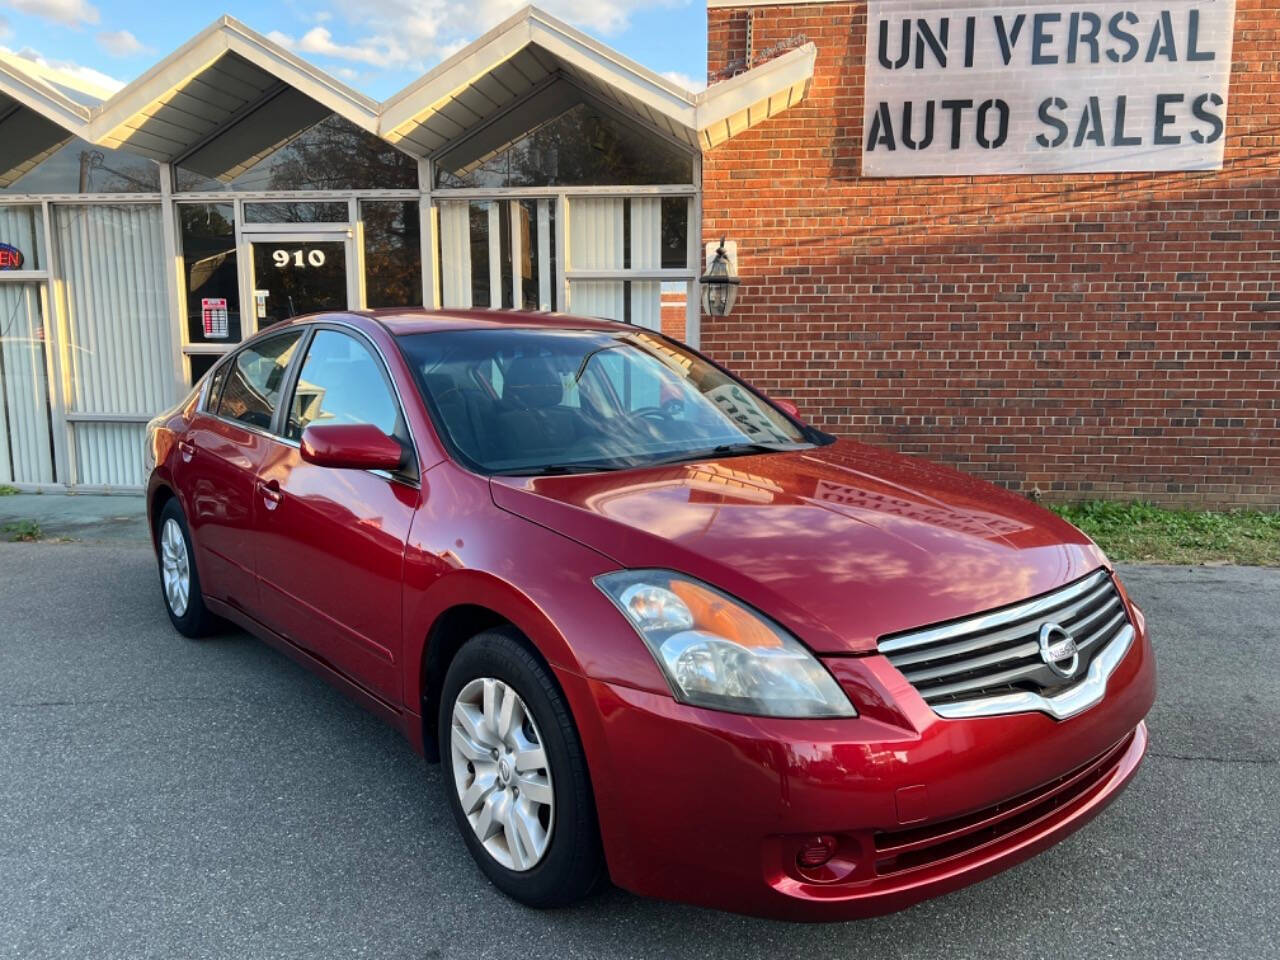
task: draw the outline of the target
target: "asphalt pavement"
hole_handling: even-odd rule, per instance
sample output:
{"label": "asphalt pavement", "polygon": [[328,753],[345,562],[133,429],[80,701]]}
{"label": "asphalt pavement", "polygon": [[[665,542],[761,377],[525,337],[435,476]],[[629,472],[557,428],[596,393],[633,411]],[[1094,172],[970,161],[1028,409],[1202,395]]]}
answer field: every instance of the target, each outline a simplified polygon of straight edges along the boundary
{"label": "asphalt pavement", "polygon": [[1055,848],[989,881],[890,917],[836,925],[782,924],[637,898],[612,888],[576,908],[541,913],[517,906],[490,887],[466,854],[443,800],[439,775],[388,728],[283,656],[238,631],[197,643],[174,634],[162,608],[152,555],[143,544],[0,543],[0,958],[449,958],[772,958],[913,958],[1280,957],[1280,766],[1280,570],[1140,567],[1121,571],[1154,630],[1160,674],[1149,758],[1128,791],[1094,822]]}

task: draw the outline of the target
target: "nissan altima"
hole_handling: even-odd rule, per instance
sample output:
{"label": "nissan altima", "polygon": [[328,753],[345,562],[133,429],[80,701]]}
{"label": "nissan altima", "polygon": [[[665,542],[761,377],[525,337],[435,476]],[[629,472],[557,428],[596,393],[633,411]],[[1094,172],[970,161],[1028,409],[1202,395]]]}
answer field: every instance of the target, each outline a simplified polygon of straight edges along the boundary
{"label": "nissan altima", "polygon": [[287,652],[396,727],[440,772],[460,837],[492,884],[523,903],[544,908],[578,901],[606,880],[638,893],[749,913],[805,920],[847,919],[892,911],[994,874],[1054,844],[1104,809],[1133,777],[1147,746],[1144,718],[1155,698],[1155,668],[1144,619],[1101,551],[1075,528],[1021,497],[943,467],[828,435],[688,347],[642,327],[565,316],[492,311],[403,311],[316,315],[272,326],[228,353],[181,404],[148,425],[148,504],[165,606],[178,632],[198,638],[228,620]]}

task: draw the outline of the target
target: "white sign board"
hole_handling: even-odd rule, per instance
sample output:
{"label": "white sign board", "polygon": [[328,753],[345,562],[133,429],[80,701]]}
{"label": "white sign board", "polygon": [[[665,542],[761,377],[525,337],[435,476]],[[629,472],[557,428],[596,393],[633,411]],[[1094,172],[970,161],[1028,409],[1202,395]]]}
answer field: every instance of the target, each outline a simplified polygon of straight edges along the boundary
{"label": "white sign board", "polygon": [[1134,171],[1212,170],[1222,167],[1236,0],[1156,0],[1152,2],[994,2],[990,0],[869,0],[866,58],[863,176],[874,177]]}

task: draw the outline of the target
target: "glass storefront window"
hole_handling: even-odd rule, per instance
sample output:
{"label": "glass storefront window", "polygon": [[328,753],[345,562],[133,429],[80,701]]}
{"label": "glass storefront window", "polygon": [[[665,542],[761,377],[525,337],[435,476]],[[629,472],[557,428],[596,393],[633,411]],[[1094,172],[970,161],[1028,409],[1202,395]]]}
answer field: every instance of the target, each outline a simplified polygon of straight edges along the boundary
{"label": "glass storefront window", "polygon": [[437,164],[436,187],[448,188],[605,185],[614,186],[681,184],[692,182],[692,155],[617,118],[612,114],[583,102],[512,141],[509,145],[484,159],[470,156],[466,150],[452,151]]}
{"label": "glass storefront window", "polygon": [[124,150],[115,150],[98,147],[78,138],[74,138],[2,191],[13,194],[140,193],[158,193],[160,189],[158,163]]}
{"label": "glass storefront window", "polygon": [[591,280],[571,279],[569,283],[569,312],[579,315],[618,321],[658,331],[664,330],[664,320],[674,334],[683,334],[683,315],[687,286],[685,282],[636,281],[632,280]]}
{"label": "glass storefront window", "polygon": [[500,219],[496,215],[501,208],[497,202],[482,201],[469,203],[470,237],[470,265],[471,307],[486,308],[499,306],[491,288],[490,265],[490,229],[498,225]]}
{"label": "glass storefront window", "polygon": [[38,270],[44,268],[43,249],[44,243],[43,220],[39,205],[0,205],[0,243],[12,249],[0,248],[0,271],[20,269],[25,270]]}
{"label": "glass storefront window", "polygon": [[690,211],[690,200],[686,197],[666,197],[661,200],[661,243],[660,264],[662,268],[684,269],[688,267],[689,252],[688,245],[688,230]]}
{"label": "glass storefront window", "polygon": [[234,206],[228,203],[214,204],[178,204],[184,273],[186,284],[186,307],[189,342],[194,343],[236,343],[242,338],[237,257],[235,239]]}
{"label": "glass storefront window", "polygon": [[557,294],[556,202],[552,197],[486,201],[441,200],[438,204],[440,245],[436,255],[444,307],[497,307],[536,311],[556,311],[559,298]]}
{"label": "glass storefront window", "polygon": [[422,306],[423,300],[420,222],[417,201],[362,201],[359,206],[363,227],[366,303],[369,308],[386,307]]}
{"label": "glass storefront window", "polygon": [[191,372],[190,383],[193,387],[222,357],[222,354],[197,354],[189,356]]}
{"label": "glass storefront window", "polygon": [[[176,170],[176,189],[181,192],[206,191],[326,190],[379,189],[418,189],[417,161],[374,135],[335,115],[331,115],[301,133],[227,183],[181,167]],[[233,128],[225,136],[236,136]]]}
{"label": "glass storefront window", "polygon": [[349,218],[348,205],[345,201],[294,201],[284,202],[245,203],[243,208],[245,223],[347,223]]}

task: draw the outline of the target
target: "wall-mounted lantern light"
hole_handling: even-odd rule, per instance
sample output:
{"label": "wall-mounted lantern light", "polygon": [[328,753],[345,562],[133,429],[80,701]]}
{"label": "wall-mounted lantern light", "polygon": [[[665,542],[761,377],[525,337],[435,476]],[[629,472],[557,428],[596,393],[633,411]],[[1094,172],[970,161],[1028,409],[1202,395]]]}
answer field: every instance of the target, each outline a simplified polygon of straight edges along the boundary
{"label": "wall-mounted lantern light", "polygon": [[722,238],[708,269],[707,273],[700,278],[703,312],[710,316],[719,317],[727,317],[734,308],[741,280],[733,272],[730,255],[726,250],[726,238]]}

